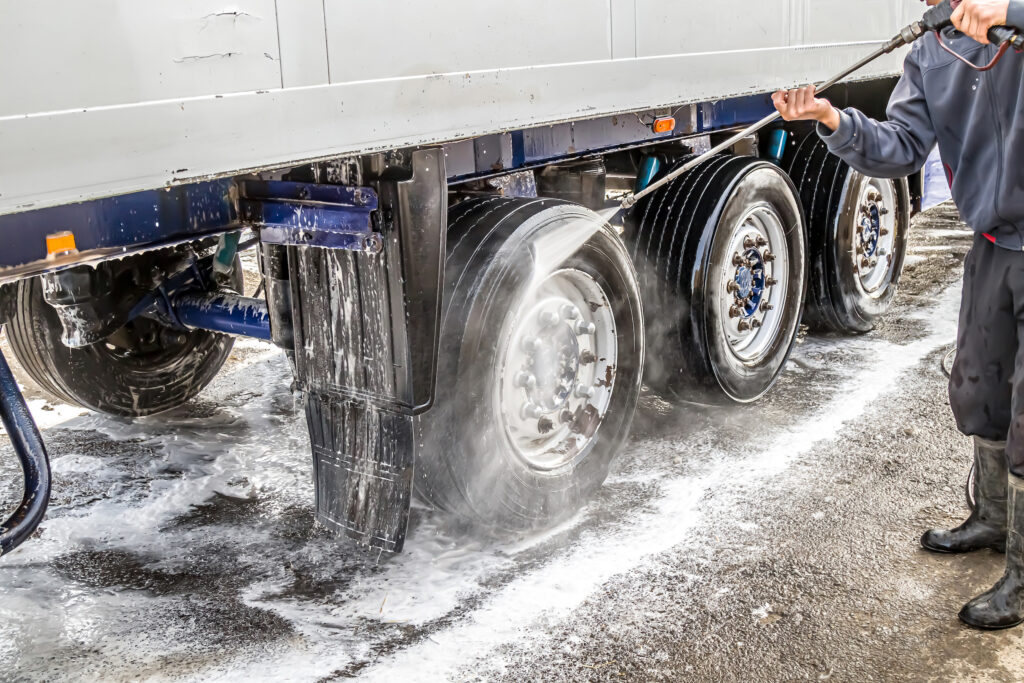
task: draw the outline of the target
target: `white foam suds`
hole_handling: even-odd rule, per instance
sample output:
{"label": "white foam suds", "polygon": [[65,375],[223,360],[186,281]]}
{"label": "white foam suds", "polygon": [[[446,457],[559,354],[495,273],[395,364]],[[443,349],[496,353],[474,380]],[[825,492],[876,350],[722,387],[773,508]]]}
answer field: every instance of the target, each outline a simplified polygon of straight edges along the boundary
{"label": "white foam suds", "polygon": [[[788,427],[768,425],[763,445],[738,452],[716,452],[710,444],[696,474],[681,475],[650,466],[612,477],[608,490],[640,486],[653,492],[645,504],[610,522],[586,523],[606,502],[593,504],[559,529],[514,543],[475,541],[449,531],[439,515],[423,514],[407,541],[406,553],[376,567],[357,550],[344,550],[346,542],[316,536],[296,549],[279,545],[255,521],[198,528],[168,528],[168,521],[222,493],[248,498],[256,491],[263,505],[312,507],[308,443],[301,411],[285,417],[269,414],[272,403],[289,399],[287,362],[278,352],[254,349],[219,378],[201,398],[211,404],[234,402],[211,417],[168,416],[131,423],[94,416],[71,422],[72,427],[99,431],[113,442],[137,441],[160,452],[160,465],[180,468],[180,476],[149,479],[133,488],[124,469],[138,446],[125,446],[126,457],[76,453],[56,454],[54,470],[67,476],[88,475],[111,487],[120,484],[130,496],[108,495],[46,520],[44,535],[5,560],[6,570],[24,569],[6,589],[0,607],[0,660],[16,656],[1,643],[30,634],[73,634],[106,661],[161,654],[177,645],[155,640],[144,625],[138,640],[111,637],[97,618],[111,623],[168,598],[131,591],[82,589],[41,568],[48,560],[82,547],[123,548],[152,558],[156,567],[172,570],[196,560],[181,551],[191,541],[215,542],[227,553],[244,555],[254,574],[242,597],[249,605],[274,612],[292,625],[297,634],[290,647],[240,649],[222,654],[196,678],[302,680],[334,676],[351,665],[368,663],[359,673],[371,680],[446,680],[481,662],[501,668],[501,647],[543,637],[614,577],[653,568],[667,552],[687,545],[697,527],[801,460],[847,425],[859,420],[877,399],[896,390],[906,372],[954,338],[960,288],[950,287],[929,307],[913,314],[925,336],[903,345],[870,336],[838,341],[812,339],[796,353],[810,365],[814,355],[840,345],[846,355],[862,360],[831,369],[844,373],[821,407]],[[311,595],[289,593],[294,577],[281,567],[290,552],[305,558],[339,558],[344,551],[345,562],[326,559],[316,564],[317,571],[343,573],[351,579]],[[421,635],[400,640],[408,628]],[[564,547],[551,541],[571,537]],[[65,599],[70,584],[76,597]]]}
{"label": "white foam suds", "polygon": [[[429,637],[384,659],[362,673],[367,680],[446,680],[485,658],[489,667],[495,667],[498,647],[542,636],[546,628],[557,625],[608,580],[651,564],[654,557],[686,542],[696,525],[715,513],[728,500],[776,475],[862,416],[876,400],[899,387],[900,377],[933,351],[954,339],[960,288],[952,287],[944,291],[934,306],[910,316],[921,321],[925,337],[903,345],[868,339],[853,340],[853,345],[872,359],[870,363],[858,364],[832,393],[833,398],[796,427],[779,431],[765,447],[738,458],[736,453],[716,453],[710,470],[697,477],[661,477],[659,497],[647,508],[625,518],[612,530],[585,530],[572,545],[537,569],[522,574],[489,596],[452,626],[432,632]],[[489,555],[468,583],[463,576],[437,577],[435,565],[417,560],[399,570],[401,582],[387,581],[388,590],[394,591],[397,583],[418,594],[419,605],[407,614],[420,618],[448,610],[458,585],[439,590],[439,586],[454,580],[465,591],[476,583],[476,577],[494,568],[501,558]],[[316,657],[301,652],[275,661],[269,670],[264,662],[248,671],[273,671],[276,679],[301,680],[322,676],[351,660],[349,653],[327,651]],[[371,609],[384,590],[378,582],[375,598],[364,601],[363,609]],[[704,494],[714,490],[717,503],[709,504]]]}

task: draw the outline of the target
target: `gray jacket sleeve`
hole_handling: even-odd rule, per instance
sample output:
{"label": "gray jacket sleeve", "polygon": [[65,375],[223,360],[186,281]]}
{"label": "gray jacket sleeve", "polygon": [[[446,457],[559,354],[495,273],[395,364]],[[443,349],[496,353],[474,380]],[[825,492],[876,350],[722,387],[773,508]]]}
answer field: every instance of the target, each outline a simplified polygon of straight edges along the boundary
{"label": "gray jacket sleeve", "polygon": [[1007,24],[1014,27],[1024,29],[1024,0],[1010,0],[1008,9]]}
{"label": "gray jacket sleeve", "polygon": [[887,110],[887,121],[879,122],[852,108],[840,112],[841,124],[834,133],[820,123],[816,129],[830,150],[858,171],[872,177],[895,178],[907,176],[921,169],[936,142],[936,138],[925,97],[921,72],[917,59],[916,50],[912,50],[905,60],[904,73],[891,96]]}

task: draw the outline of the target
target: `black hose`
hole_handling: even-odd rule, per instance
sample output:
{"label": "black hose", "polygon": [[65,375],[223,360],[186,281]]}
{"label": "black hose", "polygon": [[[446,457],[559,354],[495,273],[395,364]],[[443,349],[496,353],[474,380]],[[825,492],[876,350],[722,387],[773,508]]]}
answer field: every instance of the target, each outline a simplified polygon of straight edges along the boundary
{"label": "black hose", "polygon": [[954,346],[945,354],[941,362],[942,371],[947,378],[951,377],[952,367],[957,350],[956,346]]}
{"label": "black hose", "polygon": [[51,482],[49,462],[44,443],[6,360],[0,352],[0,420],[6,430],[21,464],[24,481],[24,490],[22,502],[12,516],[0,525],[0,557],[19,546],[36,530],[44,515],[49,501]]}

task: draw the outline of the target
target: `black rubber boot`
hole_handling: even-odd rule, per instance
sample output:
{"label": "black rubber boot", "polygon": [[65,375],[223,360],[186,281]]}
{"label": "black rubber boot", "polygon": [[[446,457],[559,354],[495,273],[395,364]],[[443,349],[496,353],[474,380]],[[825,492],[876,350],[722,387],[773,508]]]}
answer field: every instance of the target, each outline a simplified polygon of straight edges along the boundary
{"label": "black rubber boot", "polygon": [[1004,442],[993,442],[975,437],[975,464],[976,468],[975,487],[976,506],[967,520],[957,528],[950,530],[929,530],[921,537],[921,544],[927,550],[940,553],[963,553],[986,549],[1005,552],[1007,539],[1007,485],[1008,469]]}
{"label": "black rubber boot", "polygon": [[964,623],[977,628],[991,630],[1011,628],[1024,622],[1024,479],[1009,475],[1009,527],[1007,538],[1005,574],[992,589],[971,601],[961,610],[959,617]]}

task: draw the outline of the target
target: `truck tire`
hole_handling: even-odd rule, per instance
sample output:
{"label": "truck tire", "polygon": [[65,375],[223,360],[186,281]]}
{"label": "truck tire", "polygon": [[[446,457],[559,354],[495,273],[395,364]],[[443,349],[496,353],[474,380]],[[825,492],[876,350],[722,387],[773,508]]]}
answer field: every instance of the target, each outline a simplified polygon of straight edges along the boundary
{"label": "truck tire", "polygon": [[[55,400],[106,414],[123,417],[141,417],[169,410],[185,403],[198,394],[215,376],[229,356],[234,342],[230,336],[199,330],[181,330],[167,327],[149,318],[136,318],[105,341],[82,348],[69,348],[61,342],[62,327],[55,311],[43,298],[41,279],[37,277],[19,281],[15,295],[15,313],[6,329],[12,351],[27,374]],[[236,273],[240,276],[241,270],[236,261]]]}
{"label": "truck tire", "polygon": [[546,527],[572,515],[604,481],[610,464],[627,439],[641,387],[644,341],[642,311],[635,273],[624,246],[613,229],[589,209],[559,200],[491,197],[468,201],[450,209],[436,404],[416,421],[417,438],[416,491],[421,499],[483,526],[516,532]]}
{"label": "truck tire", "polygon": [[805,293],[805,239],[802,211],[790,179],[774,165],[754,158],[721,155],[710,159],[641,201],[631,214],[629,243],[640,275],[644,294],[649,350],[646,375],[649,386],[670,397],[716,402],[751,402],[762,396],[773,384],[787,360],[796,339]]}
{"label": "truck tire", "polygon": [[871,178],[856,171],[830,152],[816,134],[812,133],[804,138],[784,164],[797,187],[807,216],[810,263],[808,302],[805,320],[812,328],[839,332],[864,333],[874,328],[891,306],[901,276],[907,248],[911,207],[908,180],[904,178],[893,180]]}

